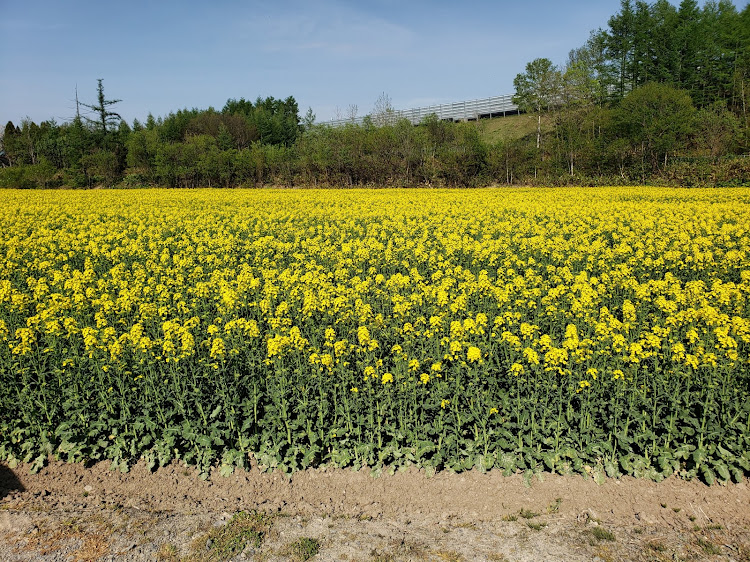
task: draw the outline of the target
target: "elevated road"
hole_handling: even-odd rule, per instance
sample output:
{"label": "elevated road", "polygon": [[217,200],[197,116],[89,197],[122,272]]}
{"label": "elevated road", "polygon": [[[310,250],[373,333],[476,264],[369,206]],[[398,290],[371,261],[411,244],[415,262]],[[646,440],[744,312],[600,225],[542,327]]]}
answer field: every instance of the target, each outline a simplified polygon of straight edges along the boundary
{"label": "elevated road", "polygon": [[[512,103],[512,94],[479,99],[401,110],[395,110],[389,120],[396,121],[405,118],[415,125],[420,124],[429,114],[434,114],[441,120],[457,122],[462,121],[472,121],[480,119],[510,115],[519,113],[518,107]],[[358,117],[353,119],[333,119],[321,123],[332,126],[343,126],[347,124],[354,124],[361,125],[365,117]]]}

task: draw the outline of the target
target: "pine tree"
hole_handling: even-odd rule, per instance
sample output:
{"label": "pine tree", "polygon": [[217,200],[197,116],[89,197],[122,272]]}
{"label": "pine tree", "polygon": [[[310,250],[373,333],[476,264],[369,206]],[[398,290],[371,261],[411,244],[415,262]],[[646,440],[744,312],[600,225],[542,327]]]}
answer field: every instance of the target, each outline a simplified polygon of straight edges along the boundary
{"label": "pine tree", "polygon": [[107,108],[123,100],[107,100],[104,95],[102,79],[98,79],[97,94],[97,104],[80,104],[97,113],[97,119],[88,119],[86,120],[95,125],[99,131],[106,135],[108,131],[108,126],[118,126],[122,118],[118,113],[110,110]]}

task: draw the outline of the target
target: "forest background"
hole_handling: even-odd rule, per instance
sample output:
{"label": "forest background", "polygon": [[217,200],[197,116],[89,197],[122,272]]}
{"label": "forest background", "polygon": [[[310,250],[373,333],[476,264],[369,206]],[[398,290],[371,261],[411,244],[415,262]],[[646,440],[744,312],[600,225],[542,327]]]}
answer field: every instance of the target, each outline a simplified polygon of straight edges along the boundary
{"label": "forest background", "polygon": [[707,2],[701,9],[695,0],[683,0],[677,7],[664,0],[653,2],[622,0],[620,11],[609,19],[607,28],[593,31],[584,45],[570,53],[566,64],[558,68],[546,57],[529,62],[515,80],[515,102],[524,114],[516,119],[529,120],[526,127],[488,126],[486,121],[450,123],[429,115],[418,127],[399,117],[384,93],[361,124],[355,123],[356,108],[348,108],[352,123],[338,128],[316,123],[311,110],[301,117],[295,98],[229,99],[222,109],[186,109],[128,124],[115,111],[118,100],[106,98],[102,79],[98,82],[95,102],[77,104],[76,117],[67,123],[24,121],[6,124],[0,146],[0,187],[16,188],[167,187],[352,186],[478,186],[498,184],[559,185],[648,184],[691,186],[750,185],[750,4],[740,11],[730,1]]}

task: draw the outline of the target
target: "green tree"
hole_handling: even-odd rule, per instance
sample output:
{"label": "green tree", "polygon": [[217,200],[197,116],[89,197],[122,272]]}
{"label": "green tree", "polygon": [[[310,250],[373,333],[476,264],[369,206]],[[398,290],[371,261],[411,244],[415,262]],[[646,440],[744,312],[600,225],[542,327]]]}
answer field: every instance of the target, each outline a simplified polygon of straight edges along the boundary
{"label": "green tree", "polygon": [[316,116],[311,107],[307,107],[309,108],[303,117],[301,122],[301,126],[303,131],[309,130],[311,128],[315,125]]}
{"label": "green tree", "polygon": [[[701,12],[696,0],[681,0],[677,14],[677,26],[675,32],[675,49],[677,60],[677,72],[675,84],[687,91],[695,98],[698,94],[700,65],[699,58],[699,52],[709,41],[709,36],[704,33],[701,24]],[[698,102],[703,101],[699,97]]]}
{"label": "green tree", "polygon": [[8,121],[4,129],[3,144],[6,155],[11,165],[17,164],[23,157],[23,150],[21,142],[20,143],[21,132],[20,128],[15,126],[12,121]]}
{"label": "green tree", "polygon": [[142,183],[149,184],[157,182],[156,158],[159,150],[159,138],[157,129],[149,129],[147,128],[135,131],[129,136],[126,147],[127,149],[127,164],[129,168],[128,173],[136,176],[137,183]]}
{"label": "green tree", "polygon": [[93,152],[82,157],[81,164],[88,179],[88,183],[89,187],[99,184],[109,186],[113,186],[119,177],[119,163],[117,155],[112,151],[98,149]]}
{"label": "green tree", "polygon": [[742,117],[746,134],[750,128],[750,3],[745,6],[739,16],[736,34],[737,53],[732,80],[732,105]]}
{"label": "green tree", "polygon": [[622,101],[615,114],[615,126],[620,135],[629,141],[634,153],[641,155],[641,174],[645,176],[647,164],[655,171],[662,165],[667,166],[669,153],[685,145],[687,139],[693,130],[695,109],[688,93],[664,84],[650,83],[630,92]]}
{"label": "green tree", "polygon": [[621,98],[632,89],[632,73],[635,37],[635,13],[631,0],[621,0],[621,9],[619,13],[611,17],[608,22],[608,31],[605,35],[605,42],[609,61],[612,69],[611,75],[614,80],[614,85],[617,96]]}
{"label": "green tree", "polygon": [[517,75],[514,80],[515,95],[511,98],[521,111],[535,114],[537,118],[537,130],[536,145],[538,151],[541,146],[541,126],[543,113],[547,111],[560,102],[561,88],[561,73],[554,64],[547,58],[539,58],[529,62],[526,66],[525,72]]}
{"label": "green tree", "polygon": [[653,28],[649,38],[650,44],[651,69],[646,80],[661,82],[676,83],[678,79],[678,67],[677,54],[675,46],[676,42],[677,12],[675,7],[666,0],[657,0],[651,9]]}
{"label": "green tree", "polygon": [[219,149],[223,151],[224,150],[228,150],[234,147],[234,141],[231,135],[227,126],[221,123],[216,137],[216,141]]}
{"label": "green tree", "polygon": [[716,162],[721,157],[729,154],[738,142],[740,127],[740,121],[732,112],[728,111],[724,102],[715,102],[715,103],[698,111],[696,117],[695,140],[698,149],[704,151]]}
{"label": "green tree", "polygon": [[45,188],[49,187],[54,177],[57,170],[55,166],[44,156],[40,156],[37,163],[28,167],[27,174],[36,181],[38,187]]}

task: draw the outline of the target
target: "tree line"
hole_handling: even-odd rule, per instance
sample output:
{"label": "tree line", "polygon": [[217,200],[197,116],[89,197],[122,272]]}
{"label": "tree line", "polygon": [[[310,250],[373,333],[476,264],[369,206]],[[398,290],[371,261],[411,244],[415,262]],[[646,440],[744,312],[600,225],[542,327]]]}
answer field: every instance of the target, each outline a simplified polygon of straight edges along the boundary
{"label": "tree line", "polygon": [[113,110],[118,100],[107,99],[100,79],[95,103],[83,104],[90,114],[59,125],[56,121],[7,123],[2,140],[0,187],[77,187],[112,186],[227,187],[275,185],[330,186],[476,186],[494,184],[543,184],[662,183],[680,185],[737,185],[750,183],[750,107],[750,5],[740,11],[728,0],[706,2],[701,9],[695,0],[683,0],[677,7],[664,0],[653,2],[622,0],[620,11],[609,19],[607,28],[594,31],[583,46],[572,51],[560,68],[544,57],[530,62],[514,81],[516,104],[535,125],[534,133],[518,138],[509,134],[489,142],[480,123],[449,123],[430,115],[418,126],[394,118],[393,109],[381,104],[362,123],[333,128],[316,122],[311,110],[301,117],[295,98],[229,99],[222,109],[185,109],[129,125]]}

